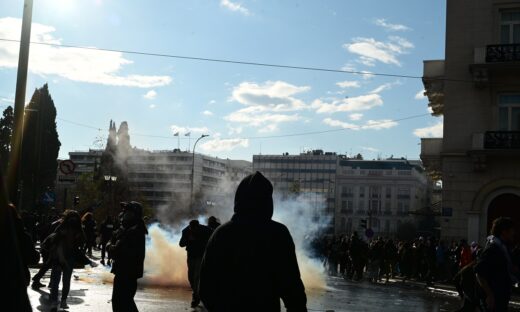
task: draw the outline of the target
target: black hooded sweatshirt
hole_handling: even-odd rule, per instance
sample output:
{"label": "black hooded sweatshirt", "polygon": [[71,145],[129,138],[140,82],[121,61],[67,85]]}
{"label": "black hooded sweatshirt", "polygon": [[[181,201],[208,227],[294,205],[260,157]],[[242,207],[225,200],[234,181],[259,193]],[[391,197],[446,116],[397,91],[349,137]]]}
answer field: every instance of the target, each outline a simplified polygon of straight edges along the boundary
{"label": "black hooded sweatshirt", "polygon": [[243,179],[238,187],[235,197],[234,215],[231,220],[218,228],[213,234],[207,246],[202,265],[199,290],[201,298],[206,308],[211,312],[255,311],[270,312],[280,312],[280,299],[282,299],[288,312],[295,312],[306,311],[306,298],[304,286],[301,280],[293,241],[288,229],[282,224],[271,220],[273,214],[272,185],[261,173],[257,172]]}

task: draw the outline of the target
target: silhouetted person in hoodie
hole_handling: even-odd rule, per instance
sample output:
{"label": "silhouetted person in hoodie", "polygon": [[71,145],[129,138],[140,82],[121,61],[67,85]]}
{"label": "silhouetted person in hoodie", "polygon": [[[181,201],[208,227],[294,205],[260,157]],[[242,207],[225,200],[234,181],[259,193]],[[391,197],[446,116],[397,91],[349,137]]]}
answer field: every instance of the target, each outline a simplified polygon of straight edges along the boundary
{"label": "silhouetted person in hoodie", "polygon": [[257,172],[243,179],[238,187],[235,197],[234,215],[231,220],[217,228],[208,243],[202,265],[199,290],[202,301],[209,312],[260,311],[265,312],[280,311],[280,299],[282,299],[288,312],[307,311],[305,289],[301,280],[293,241],[288,229],[282,224],[271,220],[273,213],[272,184],[261,173]]}

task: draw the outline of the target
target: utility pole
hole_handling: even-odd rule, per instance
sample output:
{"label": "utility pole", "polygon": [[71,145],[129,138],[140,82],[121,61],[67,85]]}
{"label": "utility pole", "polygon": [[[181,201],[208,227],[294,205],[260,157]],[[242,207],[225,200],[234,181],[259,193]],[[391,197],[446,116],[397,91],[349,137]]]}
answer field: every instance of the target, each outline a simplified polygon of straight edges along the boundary
{"label": "utility pole", "polygon": [[30,40],[32,17],[33,0],[25,0],[24,5],[20,46],[15,98],[14,107],[14,125],[13,134],[11,140],[11,148],[7,182],[10,201],[18,205],[19,191],[24,186],[21,186],[21,171],[22,165],[21,160],[24,116],[25,96],[28,71],[28,67]]}

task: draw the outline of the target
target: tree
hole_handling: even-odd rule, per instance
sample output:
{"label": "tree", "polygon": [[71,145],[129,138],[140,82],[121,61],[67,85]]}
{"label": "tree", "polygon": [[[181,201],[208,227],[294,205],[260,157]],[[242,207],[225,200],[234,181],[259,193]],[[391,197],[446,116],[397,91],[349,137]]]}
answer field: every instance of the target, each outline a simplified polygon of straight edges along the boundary
{"label": "tree", "polygon": [[363,157],[361,153],[358,153],[354,158],[354,159],[359,160],[363,160]]}
{"label": "tree", "polygon": [[56,118],[57,112],[47,84],[42,87],[35,90],[30,102],[25,108],[24,125],[24,131],[22,145],[22,169],[21,174],[23,186],[23,203],[25,209],[33,208],[41,194],[49,188],[53,188],[56,178],[58,162],[57,161],[59,150],[61,145],[57,131]]}
{"label": "tree", "polygon": [[10,143],[13,130],[14,122],[14,111],[12,107],[13,106],[9,106],[3,111],[3,115],[0,119],[0,172],[5,173],[7,169],[8,161],[10,150]]}

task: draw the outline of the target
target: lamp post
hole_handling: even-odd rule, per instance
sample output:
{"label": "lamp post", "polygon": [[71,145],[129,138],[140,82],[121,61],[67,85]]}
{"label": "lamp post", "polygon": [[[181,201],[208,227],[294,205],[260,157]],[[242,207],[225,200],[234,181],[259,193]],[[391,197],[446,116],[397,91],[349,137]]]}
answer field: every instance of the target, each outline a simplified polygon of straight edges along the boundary
{"label": "lamp post", "polygon": [[190,204],[190,210],[192,214],[194,211],[194,183],[195,163],[195,151],[197,143],[202,139],[209,136],[210,135],[202,134],[196,141],[194,144],[193,148],[192,157],[192,166],[191,185]]}
{"label": "lamp post", "polygon": [[117,181],[117,176],[108,175],[104,175],[104,179],[106,183],[108,183],[110,191],[111,197],[111,205],[109,209],[108,210],[108,215],[112,215],[112,211],[114,208],[114,198],[113,185],[111,185]]}
{"label": "lamp post", "polygon": [[20,186],[22,142],[23,134],[23,125],[25,98],[27,80],[30,40],[32,17],[33,0],[25,0],[24,5],[19,55],[17,77],[15,97],[14,108],[14,124],[11,142],[11,148],[7,181],[9,196],[10,200],[16,204],[18,204]]}

